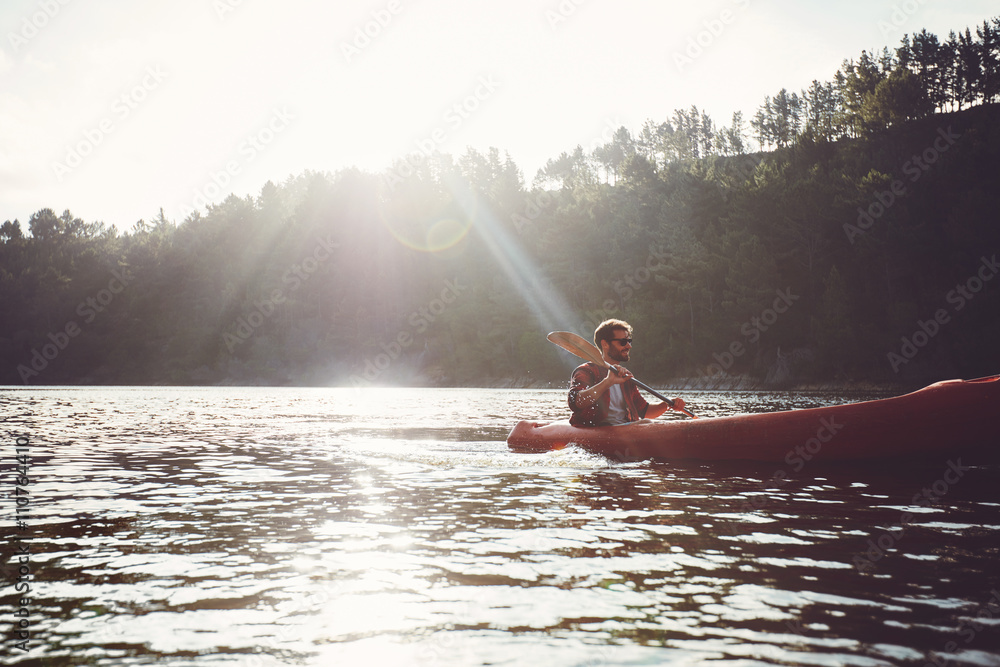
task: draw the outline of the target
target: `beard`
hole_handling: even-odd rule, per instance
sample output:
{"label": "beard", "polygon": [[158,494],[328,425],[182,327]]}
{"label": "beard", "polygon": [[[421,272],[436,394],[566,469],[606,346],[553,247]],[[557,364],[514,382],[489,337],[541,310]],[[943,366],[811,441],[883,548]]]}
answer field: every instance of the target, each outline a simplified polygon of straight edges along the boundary
{"label": "beard", "polygon": [[609,354],[608,355],[611,360],[617,363],[629,362],[629,354],[630,350],[621,349],[617,344],[613,344],[614,349],[609,350]]}

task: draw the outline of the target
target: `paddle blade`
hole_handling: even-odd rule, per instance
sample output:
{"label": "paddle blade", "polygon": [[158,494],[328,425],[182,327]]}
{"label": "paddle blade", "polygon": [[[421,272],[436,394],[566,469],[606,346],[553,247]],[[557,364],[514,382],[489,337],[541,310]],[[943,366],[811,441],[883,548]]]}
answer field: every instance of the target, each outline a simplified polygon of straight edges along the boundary
{"label": "paddle blade", "polygon": [[547,339],[551,342],[559,346],[573,354],[585,360],[596,364],[602,367],[608,367],[601,353],[595,345],[581,336],[571,332],[561,331],[548,333]]}

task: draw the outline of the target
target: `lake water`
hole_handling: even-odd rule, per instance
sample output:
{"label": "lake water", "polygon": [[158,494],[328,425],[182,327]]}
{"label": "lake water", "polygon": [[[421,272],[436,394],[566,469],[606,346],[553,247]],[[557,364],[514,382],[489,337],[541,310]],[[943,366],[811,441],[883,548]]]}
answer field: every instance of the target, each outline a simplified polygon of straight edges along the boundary
{"label": "lake water", "polygon": [[[1000,665],[1000,468],[933,461],[917,465],[807,466],[779,488],[769,486],[776,464],[615,463],[572,448],[545,454],[511,454],[504,439],[516,420],[566,417],[562,390],[166,388],[10,388],[0,391],[4,407],[3,445],[5,584],[2,612],[5,662],[20,665],[587,665]],[[702,416],[817,406],[862,398],[845,394],[684,393],[689,409]],[[30,449],[28,496],[16,495],[17,438]],[[27,645],[11,628],[27,618]],[[15,594],[11,586],[19,580],[31,590]],[[932,501],[915,498],[929,488]]]}

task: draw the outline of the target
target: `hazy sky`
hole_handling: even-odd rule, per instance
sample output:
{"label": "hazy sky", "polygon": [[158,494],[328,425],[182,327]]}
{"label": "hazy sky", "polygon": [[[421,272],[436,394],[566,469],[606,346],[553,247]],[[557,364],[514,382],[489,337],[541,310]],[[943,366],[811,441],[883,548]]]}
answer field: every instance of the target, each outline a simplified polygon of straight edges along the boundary
{"label": "hazy sky", "polygon": [[529,183],[544,162],[581,143],[587,149],[608,139],[615,126],[637,131],[646,119],[663,120],[677,108],[698,105],[723,126],[736,109],[751,117],[765,97],[785,87],[798,92],[814,79],[829,81],[843,60],[899,43],[903,34],[926,28],[941,38],[999,14],[995,0],[804,1],[726,0],[694,3],[659,0],[395,0],[390,1],[246,0],[4,0],[0,14],[0,220],[27,219],[41,207],[127,228],[140,218],[153,219],[161,208],[178,223],[191,210],[231,193],[256,195],[267,180],[279,181],[308,169],[332,171],[353,165],[368,171],[387,170],[393,159],[424,148],[460,155],[467,148],[508,150]]}

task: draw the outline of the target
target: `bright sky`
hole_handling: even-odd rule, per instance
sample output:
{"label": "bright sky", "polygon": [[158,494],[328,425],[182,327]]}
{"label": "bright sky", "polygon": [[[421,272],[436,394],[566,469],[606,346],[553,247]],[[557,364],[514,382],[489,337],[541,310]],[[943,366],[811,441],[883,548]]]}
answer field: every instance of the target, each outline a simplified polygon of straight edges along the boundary
{"label": "bright sky", "polygon": [[842,61],[868,50],[897,46],[903,34],[926,28],[941,38],[999,14],[995,0],[850,0],[834,2],[779,0],[708,0],[699,3],[662,0],[339,0],[168,0],[3,0],[0,19],[0,220],[27,219],[42,207],[129,229],[139,218],[153,219],[161,208],[178,223],[189,211],[233,193],[257,195],[264,184],[309,170],[335,171],[352,165],[376,173],[421,146],[459,155],[469,146],[484,151],[492,145],[509,152],[529,183],[545,161],[580,144],[590,150],[623,124],[635,133],[647,119],[664,120],[676,109],[697,105],[724,126],[736,109],[751,117],[765,97],[785,87],[798,92],[815,79],[830,81]]}

